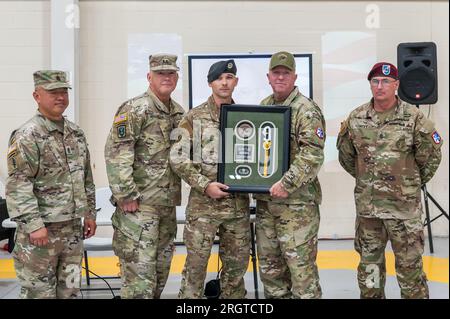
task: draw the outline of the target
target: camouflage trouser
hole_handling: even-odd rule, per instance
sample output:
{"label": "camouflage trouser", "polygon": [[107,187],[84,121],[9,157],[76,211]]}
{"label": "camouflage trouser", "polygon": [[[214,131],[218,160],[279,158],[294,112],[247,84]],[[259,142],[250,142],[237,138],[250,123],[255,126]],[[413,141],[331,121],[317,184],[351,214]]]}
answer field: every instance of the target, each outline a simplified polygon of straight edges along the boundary
{"label": "camouflage trouser", "polygon": [[142,222],[142,231],[138,241],[131,238],[117,228],[114,229],[113,244],[114,253],[118,256],[120,261],[122,282],[121,297],[125,299],[136,298],[145,299],[160,298],[162,292],[164,288],[169,275],[171,263],[175,247],[174,244],[177,228],[175,207],[167,207],[159,206],[154,208],[155,212],[139,212],[143,216],[139,218]]}
{"label": "camouflage trouser", "polygon": [[384,288],[386,279],[385,248],[389,239],[395,256],[395,267],[402,298],[429,298],[429,293],[427,283],[427,279],[423,269],[422,255],[424,250],[424,240],[423,225],[421,219],[417,218],[408,220],[400,220],[357,217],[356,222],[355,249],[360,254],[361,258],[358,268],[358,282],[361,294],[361,298],[385,298]]}
{"label": "camouflage trouser", "polygon": [[247,215],[241,218],[228,219],[208,217],[188,217],[186,221],[183,236],[187,251],[187,258],[184,266],[181,286],[179,294],[179,298],[193,298],[198,299],[203,298],[204,286],[208,262],[216,233],[219,230],[220,243],[219,248],[219,254],[222,264],[222,269],[220,278],[221,292],[220,298],[224,299],[239,298],[244,298],[246,293],[245,286],[243,278],[247,270],[248,266],[250,251],[250,229],[249,216]]}
{"label": "camouflage trouser", "polygon": [[321,298],[322,294],[319,279],[318,269],[316,263],[320,215],[318,205],[288,205],[262,201],[257,201],[256,233],[260,274],[264,287],[265,298]]}
{"label": "camouflage trouser", "polygon": [[46,246],[40,247],[32,245],[29,241],[29,234],[24,232],[19,228],[16,233],[16,240],[13,255],[17,277],[21,286],[20,298],[24,299],[29,298],[76,298],[80,289],[81,267],[83,252],[83,245],[81,219],[62,222],[48,223],[46,226],[48,233],[49,242]]}

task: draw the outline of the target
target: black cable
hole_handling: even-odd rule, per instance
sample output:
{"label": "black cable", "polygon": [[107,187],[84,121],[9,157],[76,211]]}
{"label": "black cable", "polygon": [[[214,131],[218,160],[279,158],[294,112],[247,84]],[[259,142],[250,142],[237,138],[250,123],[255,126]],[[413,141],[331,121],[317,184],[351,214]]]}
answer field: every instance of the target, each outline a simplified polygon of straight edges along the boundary
{"label": "black cable", "polygon": [[[116,299],[117,298],[114,293],[112,288],[106,280],[102,277],[96,274],[90,270],[88,270],[90,274],[91,274],[100,279],[104,281],[108,287],[114,299]],[[85,266],[84,268],[83,266],[82,268],[86,270]]]}

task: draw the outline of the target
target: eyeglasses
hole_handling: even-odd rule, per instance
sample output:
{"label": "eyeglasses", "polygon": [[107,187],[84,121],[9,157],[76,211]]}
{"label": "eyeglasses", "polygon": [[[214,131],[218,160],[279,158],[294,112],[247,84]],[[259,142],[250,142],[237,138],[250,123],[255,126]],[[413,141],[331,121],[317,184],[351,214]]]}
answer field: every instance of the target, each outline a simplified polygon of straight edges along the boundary
{"label": "eyeglasses", "polygon": [[397,81],[394,80],[394,81],[387,79],[378,79],[372,78],[370,81],[371,86],[376,87],[381,83],[382,88],[383,87],[387,86],[392,83]]}

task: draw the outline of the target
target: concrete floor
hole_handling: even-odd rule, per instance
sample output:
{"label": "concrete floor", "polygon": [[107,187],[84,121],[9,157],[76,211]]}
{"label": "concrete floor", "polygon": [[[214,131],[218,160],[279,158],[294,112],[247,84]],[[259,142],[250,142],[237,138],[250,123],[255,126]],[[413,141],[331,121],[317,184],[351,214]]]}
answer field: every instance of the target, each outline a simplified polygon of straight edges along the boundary
{"label": "concrete floor", "polygon": [[[359,291],[356,280],[356,272],[353,270],[331,269],[320,269],[320,280],[323,292],[323,298],[328,299],[359,299]],[[13,299],[17,298],[20,289],[16,280],[0,280],[0,299]],[[319,240],[319,250],[353,250],[353,240]],[[427,256],[439,257],[448,259],[449,253],[449,238],[434,238],[434,254],[430,255],[427,246],[425,254]],[[168,299],[177,297],[178,291],[180,286],[181,278],[181,274],[170,274],[166,287],[163,293],[162,298]],[[431,281],[429,280],[430,298],[435,299],[449,299],[449,284]],[[400,298],[400,291],[395,276],[388,276],[386,286],[386,296],[390,299],[396,299]],[[108,299],[113,297],[110,291],[83,291],[80,298],[89,299]],[[255,293],[253,276],[253,272],[247,272],[245,278],[246,288],[248,292],[247,298],[251,299],[255,299]],[[107,287],[103,281],[99,280],[94,280],[90,283],[92,288],[98,287],[103,288]],[[120,281],[117,279],[108,279],[108,283],[114,288],[120,288]],[[263,298],[263,286],[260,280],[258,280],[258,286],[259,298]],[[176,254],[185,254],[185,248],[182,246],[177,246]],[[0,254],[0,259],[5,259],[10,258],[9,253],[1,251]],[[215,278],[216,274],[212,272],[207,274],[207,280]],[[112,252],[103,252],[96,255],[112,255]],[[114,290],[115,295],[120,295],[120,290]],[[86,286],[83,280],[83,287],[87,287]],[[218,248],[214,247],[214,253]],[[391,249],[388,247],[387,252]]]}

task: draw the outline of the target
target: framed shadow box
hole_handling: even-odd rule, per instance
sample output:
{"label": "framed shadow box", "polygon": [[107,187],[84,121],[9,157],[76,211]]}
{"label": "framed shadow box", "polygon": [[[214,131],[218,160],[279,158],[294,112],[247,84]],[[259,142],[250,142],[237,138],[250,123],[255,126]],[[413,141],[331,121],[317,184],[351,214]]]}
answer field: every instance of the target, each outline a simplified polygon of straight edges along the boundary
{"label": "framed shadow box", "polygon": [[218,170],[218,181],[229,186],[228,192],[268,193],[271,186],[282,178],[289,166],[290,116],[290,107],[280,106],[246,105],[234,104],[233,105],[221,105],[220,124],[221,140],[219,169]]}

